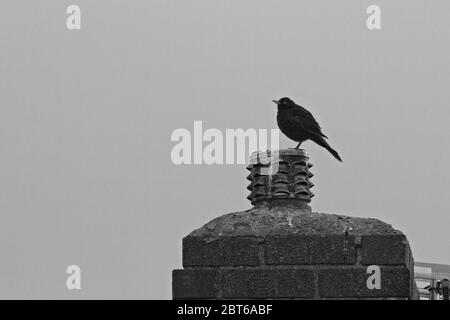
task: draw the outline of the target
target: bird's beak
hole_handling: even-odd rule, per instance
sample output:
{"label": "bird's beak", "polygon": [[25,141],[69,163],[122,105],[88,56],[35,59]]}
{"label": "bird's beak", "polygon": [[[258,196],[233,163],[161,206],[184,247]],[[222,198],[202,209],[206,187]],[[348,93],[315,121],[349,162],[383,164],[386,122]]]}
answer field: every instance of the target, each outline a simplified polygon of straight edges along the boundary
{"label": "bird's beak", "polygon": [[272,100],[274,103],[278,105],[279,103],[280,102],[276,100]]}

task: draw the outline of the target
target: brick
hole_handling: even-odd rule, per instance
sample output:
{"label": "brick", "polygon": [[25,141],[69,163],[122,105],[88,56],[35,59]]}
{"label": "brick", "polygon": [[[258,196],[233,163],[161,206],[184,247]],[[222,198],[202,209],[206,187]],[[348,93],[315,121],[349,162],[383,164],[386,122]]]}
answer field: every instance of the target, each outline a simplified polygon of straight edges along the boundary
{"label": "brick", "polygon": [[173,270],[172,277],[172,293],[173,299],[199,299],[216,298],[218,294],[220,282],[219,284],[217,280],[219,279],[218,271],[211,269],[187,269],[183,270]]}
{"label": "brick", "polygon": [[256,266],[259,264],[258,251],[258,239],[254,237],[221,237],[213,241],[209,242],[202,238],[188,236],[183,239],[183,267],[204,266]]}
{"label": "brick", "polygon": [[355,236],[333,235],[322,236],[298,235],[287,235],[285,236],[267,236],[264,243],[265,249],[265,263],[269,265],[294,265],[317,264],[355,264]]}
{"label": "brick", "polygon": [[222,294],[223,298],[312,298],[314,295],[314,282],[313,271],[309,269],[233,269],[229,270],[223,270],[222,287]]}
{"label": "brick", "polygon": [[381,289],[373,289],[371,290],[367,288],[367,280],[370,275],[366,272],[368,267],[340,267],[336,266],[319,270],[318,274],[319,280],[319,297],[324,298],[410,298],[411,289],[410,286],[410,271],[405,267],[396,266],[384,267],[380,267],[381,277]]}
{"label": "brick", "polygon": [[361,247],[362,264],[367,265],[375,264],[378,265],[401,265],[410,266],[410,262],[409,245],[406,238],[402,233],[397,235],[368,235],[362,236],[361,241],[362,249]]}

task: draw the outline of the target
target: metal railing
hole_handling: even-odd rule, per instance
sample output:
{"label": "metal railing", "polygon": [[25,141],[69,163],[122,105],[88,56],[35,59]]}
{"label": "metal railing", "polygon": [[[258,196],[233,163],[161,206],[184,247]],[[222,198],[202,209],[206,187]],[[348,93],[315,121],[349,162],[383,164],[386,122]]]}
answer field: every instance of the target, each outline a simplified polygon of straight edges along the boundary
{"label": "metal railing", "polygon": [[423,270],[426,270],[430,273],[419,272],[415,272],[414,276],[419,291],[420,299],[423,300],[449,300],[449,291],[450,283],[448,279],[450,279],[450,266],[433,264],[421,263],[417,263],[415,267],[419,267]]}

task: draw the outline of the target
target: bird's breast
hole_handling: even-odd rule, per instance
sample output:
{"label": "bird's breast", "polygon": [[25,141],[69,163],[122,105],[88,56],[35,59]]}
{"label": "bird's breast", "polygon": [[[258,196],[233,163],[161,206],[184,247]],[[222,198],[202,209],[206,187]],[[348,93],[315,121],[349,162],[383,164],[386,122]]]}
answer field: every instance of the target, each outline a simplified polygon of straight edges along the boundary
{"label": "bird's breast", "polygon": [[302,128],[301,124],[297,123],[289,113],[290,112],[278,112],[277,117],[277,122],[280,129],[282,133],[292,140],[299,142],[302,142],[309,139],[308,133]]}

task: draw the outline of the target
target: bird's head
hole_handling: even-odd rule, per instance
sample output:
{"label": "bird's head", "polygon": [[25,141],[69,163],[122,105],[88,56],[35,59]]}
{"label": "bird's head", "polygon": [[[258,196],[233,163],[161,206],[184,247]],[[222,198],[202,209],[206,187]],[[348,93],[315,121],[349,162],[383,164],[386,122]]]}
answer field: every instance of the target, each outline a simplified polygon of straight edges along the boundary
{"label": "bird's head", "polygon": [[294,107],[295,105],[295,104],[291,99],[287,97],[284,97],[279,100],[271,100],[278,106],[278,110],[288,109]]}

